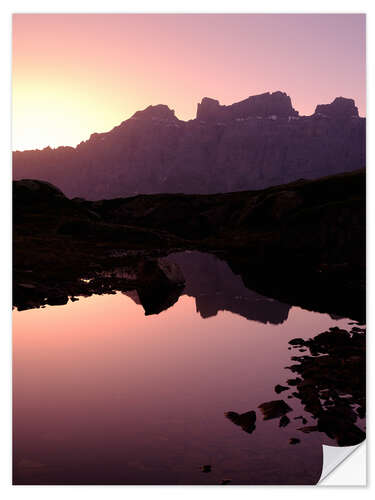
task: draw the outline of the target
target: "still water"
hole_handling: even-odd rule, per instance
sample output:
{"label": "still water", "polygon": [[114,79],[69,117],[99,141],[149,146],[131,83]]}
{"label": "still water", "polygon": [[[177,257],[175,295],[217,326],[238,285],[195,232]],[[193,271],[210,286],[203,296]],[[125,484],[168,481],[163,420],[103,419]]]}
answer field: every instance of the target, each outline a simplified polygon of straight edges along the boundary
{"label": "still water", "polygon": [[[247,289],[240,278],[232,273],[226,263],[206,254],[187,252],[171,256],[180,266],[186,278],[186,289],[173,306],[157,315],[146,316],[135,292],[87,297],[64,305],[14,312],[13,396],[14,416],[14,484],[219,484],[228,478],[232,484],[312,484],[318,482],[322,466],[322,444],[337,444],[321,432],[300,433],[301,422],[293,416],[305,416],[309,425],[314,425],[311,415],[304,411],[298,399],[288,399],[291,390],[276,395],[274,388],[294,375],[284,367],[292,364],[288,341],[294,337],[310,338],[332,326],[348,328],[349,319],[334,319],[329,315],[308,311],[261,296]],[[279,427],[279,418],[264,421],[258,407],[262,402],[283,399],[294,411],[287,427]],[[234,411],[241,414],[255,409],[257,418],[254,432],[248,433],[225,417],[225,412]],[[300,438],[297,445],[289,445],[289,438]]]}

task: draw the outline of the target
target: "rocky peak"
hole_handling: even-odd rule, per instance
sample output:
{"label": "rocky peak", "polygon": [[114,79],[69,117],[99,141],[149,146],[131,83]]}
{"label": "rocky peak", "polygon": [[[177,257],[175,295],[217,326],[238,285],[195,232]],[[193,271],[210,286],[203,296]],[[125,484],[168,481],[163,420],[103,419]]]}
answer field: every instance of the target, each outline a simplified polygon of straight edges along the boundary
{"label": "rocky peak", "polygon": [[263,94],[252,96],[242,101],[233,104],[229,106],[225,106],[220,105],[219,101],[205,97],[198,106],[197,113],[197,119],[205,121],[218,120],[233,120],[239,118],[243,118],[260,116],[261,117],[268,117],[272,116],[281,117],[297,116],[298,112],[293,108],[290,97],[284,92],[278,91],[273,93],[268,92]]}
{"label": "rocky peak", "polygon": [[143,119],[150,120],[152,119],[174,121],[178,120],[175,115],[174,109],[173,111],[166,105],[161,104],[157,105],[149,105],[146,109],[136,112],[130,119]]}
{"label": "rocky peak", "polygon": [[218,100],[207,97],[204,97],[200,103],[198,103],[197,110],[197,114],[196,118],[199,120],[209,120],[216,117],[218,112],[220,114],[220,109],[224,107],[220,105]]}
{"label": "rocky peak", "polygon": [[298,112],[292,107],[291,99],[285,92],[277,91],[273,93],[268,92],[263,94],[252,96],[241,102],[233,104],[232,107],[239,113],[246,113],[250,116],[258,116],[267,117],[273,115],[280,117],[297,116]]}
{"label": "rocky peak", "polygon": [[[49,181],[59,186],[68,197],[85,197],[91,199],[110,198],[147,193],[213,193],[262,188],[302,178],[309,179],[365,167],[366,118],[351,118],[359,115],[353,100],[339,98],[329,105],[318,106],[316,112],[326,114],[326,118],[319,114],[298,118],[288,95],[282,92],[274,92],[251,97],[228,106],[222,106],[217,100],[204,98],[198,107],[197,120],[182,121],[175,117],[174,112],[166,106],[151,106],[134,114],[134,119],[127,119],[109,132],[96,134],[75,148],[49,149],[13,153],[14,179],[33,178]],[[270,213],[286,209],[295,202],[287,195],[274,206],[270,201]],[[346,116],[350,118],[339,119],[335,116]]]}
{"label": "rocky peak", "polygon": [[316,114],[324,115],[331,118],[340,119],[345,119],[359,116],[358,109],[355,105],[355,100],[342,97],[336,97],[332,103],[328,104],[323,104],[317,105],[314,115],[318,115]]}

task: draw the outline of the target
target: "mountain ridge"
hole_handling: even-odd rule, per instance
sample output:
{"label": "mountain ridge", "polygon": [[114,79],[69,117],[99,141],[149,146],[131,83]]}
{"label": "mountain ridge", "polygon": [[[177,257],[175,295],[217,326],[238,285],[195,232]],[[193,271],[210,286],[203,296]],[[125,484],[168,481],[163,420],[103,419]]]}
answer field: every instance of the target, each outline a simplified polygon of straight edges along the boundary
{"label": "mountain ridge", "polygon": [[31,177],[57,184],[67,195],[95,199],[163,192],[210,193],[262,188],[303,178],[315,178],[325,175],[348,171],[365,166],[365,118],[360,118],[354,100],[338,97],[331,104],[317,105],[314,115],[302,116],[294,109],[290,98],[286,93],[279,91],[252,96],[229,106],[221,105],[217,100],[205,97],[197,106],[197,118],[187,121],[179,120],[168,106],[162,104],[146,107],[108,132],[91,134],[90,138],[74,147],[46,148],[42,150],[17,151],[13,153],[14,179]]}

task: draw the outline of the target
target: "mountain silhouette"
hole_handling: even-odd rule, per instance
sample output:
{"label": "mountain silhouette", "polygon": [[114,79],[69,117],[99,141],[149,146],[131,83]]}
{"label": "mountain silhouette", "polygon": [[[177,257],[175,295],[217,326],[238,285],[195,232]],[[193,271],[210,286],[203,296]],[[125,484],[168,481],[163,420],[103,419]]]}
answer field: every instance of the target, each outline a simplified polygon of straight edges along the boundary
{"label": "mountain silhouette", "polygon": [[292,106],[290,97],[281,91],[254,96],[228,106],[223,106],[216,100],[205,97],[198,106],[196,119],[186,121],[179,120],[167,105],[150,106],[106,133],[95,133],[75,147],[13,152],[14,179],[31,178],[48,181],[58,186],[68,197],[83,197],[92,200],[142,194],[182,192],[203,194],[258,189],[303,178],[310,179],[365,167],[365,137],[366,119],[358,116],[358,110],[353,100],[339,97],[330,104],[318,105],[312,116],[301,116]]}

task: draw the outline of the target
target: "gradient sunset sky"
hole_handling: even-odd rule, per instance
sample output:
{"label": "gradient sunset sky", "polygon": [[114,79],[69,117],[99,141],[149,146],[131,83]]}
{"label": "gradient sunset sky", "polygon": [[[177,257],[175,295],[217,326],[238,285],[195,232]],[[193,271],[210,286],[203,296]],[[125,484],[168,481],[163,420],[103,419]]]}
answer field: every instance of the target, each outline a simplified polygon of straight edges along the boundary
{"label": "gradient sunset sky", "polygon": [[223,104],[229,104],[263,92],[281,90],[290,94],[294,107],[302,114],[312,114],[317,104],[330,102],[337,96],[354,98],[362,116],[366,115],[365,58],[365,14],[213,14],[202,15],[172,14],[15,14],[13,18],[13,150],[29,149],[67,145],[74,146],[89,137],[91,133],[108,131],[139,110],[151,104],[166,104],[175,111],[178,118],[187,120],[195,117],[197,103],[205,96],[216,98]]}

